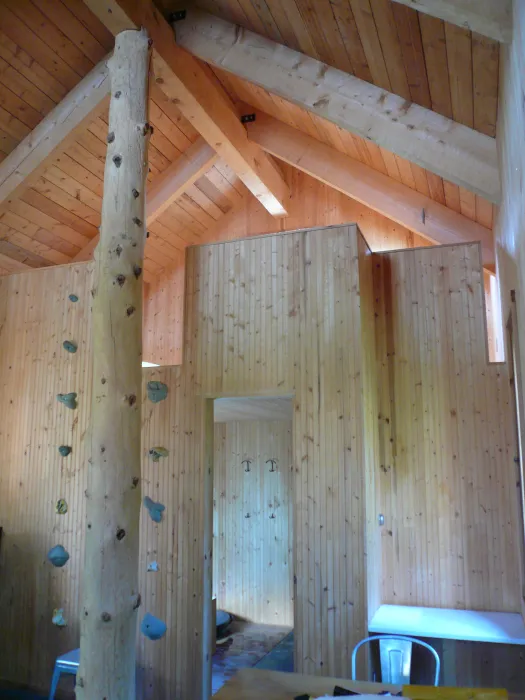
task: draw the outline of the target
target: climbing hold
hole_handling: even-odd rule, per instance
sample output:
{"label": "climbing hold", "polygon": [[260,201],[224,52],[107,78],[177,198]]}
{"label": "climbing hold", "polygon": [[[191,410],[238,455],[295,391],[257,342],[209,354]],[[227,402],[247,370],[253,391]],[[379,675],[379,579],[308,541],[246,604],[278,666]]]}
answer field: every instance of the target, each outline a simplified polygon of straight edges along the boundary
{"label": "climbing hold", "polygon": [[63,615],[64,610],[61,608],[57,609],[54,609],[52,618],[52,622],[55,626],[60,627],[67,627],[67,622]]}
{"label": "climbing hold", "polygon": [[66,500],[64,499],[58,499],[55,508],[56,513],[62,515],[66,514],[68,510],[68,506]]}
{"label": "climbing hold", "polygon": [[163,621],[148,613],[146,613],[141,624],[141,631],[145,636],[154,641],[162,638],[165,634],[167,630],[167,626]]}
{"label": "climbing hold", "polygon": [[77,403],[76,398],[77,398],[77,394],[73,392],[66,394],[57,394],[57,400],[62,403],[67,407],[71,409],[75,409],[77,407]]}
{"label": "climbing hold", "polygon": [[63,341],[63,346],[65,350],[73,354],[77,352],[77,346],[74,342],[67,340]]}
{"label": "climbing hold", "polygon": [[154,447],[149,450],[149,454],[152,458],[154,462],[158,462],[161,457],[167,457],[169,453],[169,452],[166,448],[162,447],[158,446],[160,447]]}
{"label": "climbing hold", "polygon": [[79,299],[77,295],[73,294],[70,294],[69,296],[69,300],[72,302],[78,302]]}
{"label": "climbing hold", "polygon": [[155,502],[150,498],[146,496],[143,501],[144,505],[148,511],[152,520],[155,522],[160,523],[162,519],[162,514],[166,507],[163,504]]}
{"label": "climbing hold", "polygon": [[72,452],[72,448],[70,446],[62,445],[58,447],[58,450],[61,455],[61,456],[66,457]]}
{"label": "climbing hold", "polygon": [[147,571],[150,572],[157,572],[159,571],[159,567],[157,562],[155,560],[147,565]]}
{"label": "climbing hold", "polygon": [[150,381],[147,385],[148,398],[154,403],[158,403],[166,398],[168,393],[168,389],[167,385],[161,382],[155,381]]}
{"label": "climbing hold", "polygon": [[48,559],[55,567],[60,568],[66,564],[69,559],[69,554],[62,545],[57,545],[50,549],[47,556]]}

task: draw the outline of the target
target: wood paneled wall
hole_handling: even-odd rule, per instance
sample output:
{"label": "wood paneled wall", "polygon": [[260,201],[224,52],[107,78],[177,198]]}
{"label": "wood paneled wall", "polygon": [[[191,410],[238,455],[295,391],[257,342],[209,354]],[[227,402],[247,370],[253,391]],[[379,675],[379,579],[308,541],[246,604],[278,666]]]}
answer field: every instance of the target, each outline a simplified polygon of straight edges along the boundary
{"label": "wood paneled wall", "polygon": [[[241,421],[215,424],[213,564],[213,591],[217,598],[217,607],[245,619],[264,624],[285,625],[293,626],[293,576],[292,527],[293,521],[292,462],[292,424],[288,421]],[[269,459],[276,460],[274,471],[270,471]],[[242,463],[248,459],[252,464]]]}
{"label": "wood paneled wall", "polygon": [[143,360],[157,365],[180,365],[182,361],[184,318],[185,253],[180,251],[176,264],[163,271],[156,279],[144,286],[144,304],[143,311],[144,315],[143,332]]}
{"label": "wood paneled wall", "polygon": [[488,365],[483,298],[483,281],[477,244],[376,254],[376,336],[379,367],[381,460],[379,467],[381,500],[380,508],[386,519],[382,530],[383,570],[383,602],[388,603],[503,611],[520,611],[517,533],[517,502],[514,459],[516,452],[508,368],[505,364]]}
{"label": "wood paneled wall", "polygon": [[[0,550],[0,624],[3,630],[0,657],[0,678],[48,689],[55,656],[78,646],[79,585],[83,539],[85,468],[89,446],[87,436],[91,399],[90,313],[91,297],[91,266],[82,264],[69,267],[56,267],[5,277],[0,281],[0,525],[4,529]],[[46,559],[48,549],[61,543],[72,556],[66,567],[57,570]],[[78,393],[78,408],[72,411],[58,402],[55,395],[70,392]],[[53,609],[62,607],[69,626],[61,630],[52,624]],[[67,515],[57,515],[54,504],[63,497],[68,505]],[[74,355],[61,347],[64,340],[74,341],[79,347]],[[57,452],[60,445],[71,445],[73,454],[64,458]],[[68,299],[70,293],[79,296],[76,304]]]}
{"label": "wood paneled wall", "polygon": [[[499,95],[498,118],[498,148],[502,194],[502,200],[495,226],[496,253],[503,322],[507,323],[511,310],[511,291],[515,290],[516,304],[516,322],[520,356],[518,360],[521,376],[520,387],[521,397],[525,396],[525,289],[525,147],[522,136],[525,131],[525,105],[522,97],[525,92],[525,3],[513,0],[513,39],[510,45],[502,47],[501,89]],[[521,440],[525,445],[525,428],[521,427]],[[522,601],[522,614],[525,620],[525,597]],[[521,574],[521,585],[525,589],[525,574]],[[519,535],[525,539],[525,535],[521,529]],[[521,570],[525,573],[525,561]],[[511,354],[507,346],[507,357]]]}

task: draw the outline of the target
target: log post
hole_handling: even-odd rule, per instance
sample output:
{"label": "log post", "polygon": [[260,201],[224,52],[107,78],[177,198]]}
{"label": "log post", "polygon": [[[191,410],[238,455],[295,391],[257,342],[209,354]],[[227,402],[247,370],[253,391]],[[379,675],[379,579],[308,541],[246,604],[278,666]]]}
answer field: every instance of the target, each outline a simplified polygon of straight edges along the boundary
{"label": "log post", "polygon": [[85,562],[82,574],[81,641],[80,667],[77,680],[77,698],[84,700],[135,700],[136,626],[140,601],[138,578],[141,452],[142,273],[145,237],[145,189],[147,169],[147,146],[149,137],[148,104],[149,41],[145,31],[128,30],[117,35],[114,53],[109,62],[111,93],[100,241],[95,258],[95,277],[93,293],[93,364],[91,430],[91,458],[89,462],[86,498]]}

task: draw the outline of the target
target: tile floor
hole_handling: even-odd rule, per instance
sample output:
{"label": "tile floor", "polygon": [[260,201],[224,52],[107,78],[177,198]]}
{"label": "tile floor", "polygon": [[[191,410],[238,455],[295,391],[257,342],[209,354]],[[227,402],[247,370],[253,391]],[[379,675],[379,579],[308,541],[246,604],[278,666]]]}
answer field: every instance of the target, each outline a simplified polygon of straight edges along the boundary
{"label": "tile floor", "polygon": [[[292,629],[287,626],[263,625],[242,621],[234,621],[230,627],[228,637],[218,642],[216,651],[212,658],[212,694],[216,693],[224,684],[240,668],[256,666],[278,670],[293,670],[293,640],[285,642],[291,635]],[[261,665],[264,660],[268,665]]]}

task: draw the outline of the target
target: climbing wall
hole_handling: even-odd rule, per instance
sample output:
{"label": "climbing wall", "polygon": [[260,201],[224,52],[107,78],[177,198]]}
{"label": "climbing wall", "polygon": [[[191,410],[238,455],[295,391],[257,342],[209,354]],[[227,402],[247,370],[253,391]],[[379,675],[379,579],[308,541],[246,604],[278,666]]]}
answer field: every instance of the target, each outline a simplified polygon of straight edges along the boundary
{"label": "climbing wall", "polygon": [[[91,268],[84,263],[70,267],[57,267],[6,277],[0,281],[0,522],[4,535],[0,544],[0,622],[4,642],[0,656],[0,677],[45,688],[50,679],[54,657],[78,645],[78,614],[84,508],[85,468],[88,456],[86,435],[90,408],[90,338]],[[76,409],[69,408],[74,397],[59,402],[56,395],[76,393]],[[55,566],[64,561],[64,553],[56,547],[65,549],[70,558],[63,566]]]}

